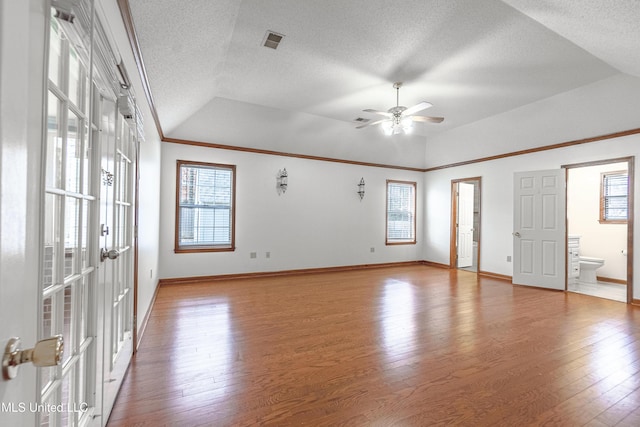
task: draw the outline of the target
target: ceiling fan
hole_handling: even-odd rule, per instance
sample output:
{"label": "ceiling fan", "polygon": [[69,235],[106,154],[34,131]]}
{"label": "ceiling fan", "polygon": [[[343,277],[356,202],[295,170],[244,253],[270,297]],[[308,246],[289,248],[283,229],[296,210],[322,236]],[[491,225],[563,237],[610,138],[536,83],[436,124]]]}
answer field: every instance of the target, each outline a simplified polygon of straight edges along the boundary
{"label": "ceiling fan", "polygon": [[402,86],[402,82],[397,82],[392,85],[397,90],[397,102],[395,107],[390,108],[387,112],[370,109],[362,110],[366,112],[383,116],[386,118],[375,121],[366,123],[356,127],[358,129],[374,125],[380,124],[385,134],[389,135],[401,133],[409,133],[412,131],[414,122],[422,122],[439,123],[443,121],[444,117],[435,117],[415,115],[416,113],[426,109],[432,107],[431,103],[423,101],[409,108],[399,105],[399,90]]}

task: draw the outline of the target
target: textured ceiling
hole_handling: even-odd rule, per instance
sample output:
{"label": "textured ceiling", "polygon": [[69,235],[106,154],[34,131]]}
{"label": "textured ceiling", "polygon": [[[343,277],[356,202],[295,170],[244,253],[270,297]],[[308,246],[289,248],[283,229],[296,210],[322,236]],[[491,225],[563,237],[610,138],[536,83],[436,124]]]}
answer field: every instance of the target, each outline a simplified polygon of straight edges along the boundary
{"label": "textured ceiling", "polygon": [[[317,118],[319,124],[346,124],[343,131],[378,136],[379,129],[355,130],[355,117],[373,118],[362,109],[386,110],[396,104],[393,82],[404,81],[400,94],[400,105],[411,106],[425,99],[435,105],[423,114],[446,117],[442,124],[417,124],[416,134],[429,137],[623,72],[640,77],[640,2],[636,0],[408,0],[398,1],[376,0],[242,0],[130,0],[130,7],[162,129],[166,136],[183,137],[173,132],[194,117],[204,120],[228,114],[220,100],[232,101],[237,114],[243,115],[241,105],[246,105],[246,117],[239,117],[249,125],[263,110],[265,116],[278,116],[283,127],[296,117]],[[286,35],[277,51],[261,45],[268,29]],[[216,143],[215,130],[210,139]],[[292,147],[276,147],[294,151]]]}

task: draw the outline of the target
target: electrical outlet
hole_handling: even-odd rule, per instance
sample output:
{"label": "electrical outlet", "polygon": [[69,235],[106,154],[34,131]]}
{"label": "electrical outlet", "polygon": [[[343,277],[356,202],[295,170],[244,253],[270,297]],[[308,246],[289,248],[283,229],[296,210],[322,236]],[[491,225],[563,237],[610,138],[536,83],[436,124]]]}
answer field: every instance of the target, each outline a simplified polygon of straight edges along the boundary
{"label": "electrical outlet", "polygon": [[511,262],[512,261],[512,257],[511,256],[507,256],[507,262]]}
{"label": "electrical outlet", "polygon": [[373,247],[371,247],[370,250],[371,253],[374,253],[375,252],[375,248]]}
{"label": "electrical outlet", "polygon": [[153,269],[150,269],[150,278],[153,278]]}
{"label": "electrical outlet", "polygon": [[270,258],[270,251],[267,251],[265,254],[265,256],[267,259]]}
{"label": "electrical outlet", "polygon": [[250,252],[250,258],[253,259],[257,258],[257,253],[255,252]]}

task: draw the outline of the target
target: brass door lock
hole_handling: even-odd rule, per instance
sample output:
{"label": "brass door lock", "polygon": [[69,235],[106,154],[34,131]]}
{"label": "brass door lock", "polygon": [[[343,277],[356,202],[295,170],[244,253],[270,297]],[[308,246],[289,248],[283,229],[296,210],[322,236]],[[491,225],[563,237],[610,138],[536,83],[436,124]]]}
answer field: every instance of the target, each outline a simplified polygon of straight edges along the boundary
{"label": "brass door lock", "polygon": [[64,342],[62,335],[57,335],[37,342],[34,348],[23,350],[19,347],[21,346],[20,338],[15,337],[10,339],[6,346],[2,361],[3,379],[8,380],[12,379],[17,376],[19,365],[25,363],[30,362],[37,367],[43,367],[56,366],[61,362],[63,354]]}

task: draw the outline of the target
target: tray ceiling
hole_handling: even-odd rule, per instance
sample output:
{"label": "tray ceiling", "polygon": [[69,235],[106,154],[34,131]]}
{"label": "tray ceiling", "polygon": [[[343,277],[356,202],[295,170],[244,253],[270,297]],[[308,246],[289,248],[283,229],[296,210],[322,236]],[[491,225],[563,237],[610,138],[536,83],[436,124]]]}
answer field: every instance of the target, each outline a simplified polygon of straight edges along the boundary
{"label": "tray ceiling", "polygon": [[[600,1],[522,0],[424,0],[393,2],[382,0],[327,0],[321,1],[299,0],[128,0],[163,135],[184,138],[184,123],[229,115],[224,106],[233,103],[234,122],[250,125],[272,118],[285,128],[301,118],[320,127],[329,127],[379,138],[379,129],[354,130],[356,117],[374,118],[361,110],[368,108],[385,110],[395,105],[394,81],[405,82],[400,94],[401,105],[410,106],[425,100],[435,105],[424,114],[446,117],[442,125],[416,124],[416,135],[425,138],[622,73],[640,77],[640,55],[636,54],[640,40],[640,3],[635,0]],[[277,50],[262,46],[267,30],[285,35]],[[216,128],[211,131],[211,141],[216,141]],[[221,137],[232,130],[219,128]]]}

